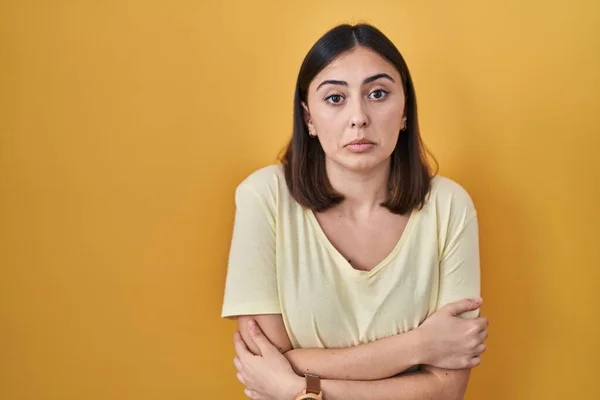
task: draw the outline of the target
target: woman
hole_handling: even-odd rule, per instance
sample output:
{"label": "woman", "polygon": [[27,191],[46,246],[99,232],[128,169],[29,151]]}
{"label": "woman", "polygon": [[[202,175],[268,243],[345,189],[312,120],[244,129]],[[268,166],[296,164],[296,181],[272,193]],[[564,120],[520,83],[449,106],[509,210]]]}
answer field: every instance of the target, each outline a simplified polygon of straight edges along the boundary
{"label": "woman", "polygon": [[408,68],[395,46],[376,28],[363,24],[354,26],[341,25],[324,34],[308,53],[299,72],[294,101],[294,132],[281,165],[268,166],[251,174],[236,190],[237,207],[222,315],[237,319],[239,331],[235,335],[237,377],[249,398],[279,400],[292,399],[462,399],[472,367],[478,366],[487,334],[487,320],[477,314],[481,304],[477,218],[475,207],[466,191],[450,179],[432,174],[426,160],[419,132],[416,98]]}

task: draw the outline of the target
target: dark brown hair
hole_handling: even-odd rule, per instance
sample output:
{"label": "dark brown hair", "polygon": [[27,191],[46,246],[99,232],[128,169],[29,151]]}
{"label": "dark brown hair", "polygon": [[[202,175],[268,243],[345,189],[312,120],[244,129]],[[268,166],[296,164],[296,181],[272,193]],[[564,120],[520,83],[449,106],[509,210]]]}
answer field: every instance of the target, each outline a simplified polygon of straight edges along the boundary
{"label": "dark brown hair", "polygon": [[421,140],[418,122],[416,97],[410,73],[403,57],[393,43],[379,29],[367,24],[350,25],[344,24],[332,29],[322,36],[309,51],[301,66],[297,80],[294,100],[293,135],[281,159],[283,165],[287,184],[293,198],[303,206],[316,211],[323,211],[343,201],[343,196],[333,190],[327,176],[325,166],[325,154],[318,140],[310,138],[305,122],[302,102],[306,102],[308,86],[317,74],[339,56],[357,47],[362,46],[374,51],[394,65],[400,74],[406,98],[405,107],[405,115],[407,119],[406,129],[400,133],[395,149],[391,156],[391,169],[388,184],[389,196],[382,206],[397,214],[404,214],[423,206],[430,187],[432,174],[426,158],[426,150]]}

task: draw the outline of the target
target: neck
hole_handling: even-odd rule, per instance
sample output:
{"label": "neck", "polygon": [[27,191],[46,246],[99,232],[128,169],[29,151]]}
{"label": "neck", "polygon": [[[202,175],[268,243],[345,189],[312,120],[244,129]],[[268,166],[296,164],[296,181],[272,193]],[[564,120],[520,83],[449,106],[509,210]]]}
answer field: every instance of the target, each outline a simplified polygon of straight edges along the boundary
{"label": "neck", "polygon": [[350,216],[354,216],[358,214],[370,213],[379,208],[381,203],[385,201],[388,195],[387,187],[390,170],[390,162],[384,162],[374,168],[367,171],[351,171],[342,167],[339,164],[326,160],[326,169],[328,178],[334,190],[344,196],[345,200],[341,204],[336,207],[337,211]]}

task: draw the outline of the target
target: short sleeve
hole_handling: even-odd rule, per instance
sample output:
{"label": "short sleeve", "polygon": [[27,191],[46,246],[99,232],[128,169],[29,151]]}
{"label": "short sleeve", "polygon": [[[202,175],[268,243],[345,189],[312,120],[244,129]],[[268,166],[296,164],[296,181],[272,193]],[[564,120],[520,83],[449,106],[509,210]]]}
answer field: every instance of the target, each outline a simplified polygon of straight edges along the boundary
{"label": "short sleeve", "polygon": [[[477,213],[469,206],[464,211],[452,217],[447,241],[442,252],[440,266],[440,275],[438,303],[438,309],[449,303],[468,298],[476,298],[480,296],[480,264],[479,241]],[[461,314],[466,318],[474,318],[478,316],[478,310]]]}
{"label": "short sleeve", "polygon": [[258,190],[249,183],[244,182],[237,187],[235,197],[236,208],[232,238],[229,255],[222,311],[222,317],[230,317],[242,315],[273,314],[281,314],[277,285],[275,247],[275,206],[268,196],[259,194],[263,190]]}

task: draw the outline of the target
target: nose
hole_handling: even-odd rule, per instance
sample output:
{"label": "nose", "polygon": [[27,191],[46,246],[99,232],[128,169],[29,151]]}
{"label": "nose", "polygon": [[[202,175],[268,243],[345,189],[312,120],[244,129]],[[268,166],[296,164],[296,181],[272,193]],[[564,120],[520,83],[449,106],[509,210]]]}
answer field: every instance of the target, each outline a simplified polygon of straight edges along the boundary
{"label": "nose", "polygon": [[369,122],[369,119],[366,112],[365,113],[364,105],[362,100],[358,100],[354,102],[353,107],[351,107],[351,112],[349,122],[350,128],[362,128],[367,126]]}

